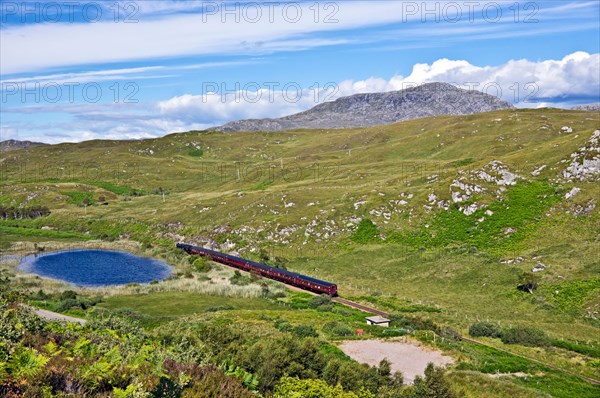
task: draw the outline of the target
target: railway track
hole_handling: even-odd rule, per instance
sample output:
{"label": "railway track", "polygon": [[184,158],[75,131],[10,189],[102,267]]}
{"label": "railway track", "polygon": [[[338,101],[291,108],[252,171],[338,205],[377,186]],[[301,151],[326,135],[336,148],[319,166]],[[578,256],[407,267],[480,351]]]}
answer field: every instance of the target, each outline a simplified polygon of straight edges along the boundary
{"label": "railway track", "polygon": [[[534,362],[549,368],[563,373],[569,375],[580,378],[588,382],[598,385],[600,385],[600,381],[595,379],[572,372],[543,362],[535,359],[518,354],[473,340],[464,337],[460,337],[463,341],[490,348],[516,356],[529,361]],[[333,301],[364,312],[385,317],[391,317],[390,313],[383,311],[361,304],[352,301],[341,297],[332,297]],[[294,287],[287,281],[274,278],[274,279],[284,283],[295,290],[297,289],[314,294],[318,294],[316,292],[312,292],[305,287]],[[232,265],[219,259],[212,258],[213,261],[230,266]],[[226,254],[210,251],[203,248],[197,248],[197,249],[207,251],[219,255],[227,256]],[[177,247],[190,247],[194,248],[193,246],[184,244],[178,244]],[[244,261],[242,258],[232,257],[238,260]],[[308,278],[306,276],[294,274],[304,278]],[[272,267],[261,265],[265,267],[272,268]],[[319,282],[326,283],[321,281],[315,281]]]}
{"label": "railway track", "polygon": [[[515,356],[541,365],[568,375],[576,377],[596,385],[600,385],[600,380],[592,378],[546,363],[536,359],[525,356],[500,348],[496,347],[465,337],[461,337],[461,340],[474,344],[490,348]],[[364,312],[387,317],[391,316],[391,314],[371,307],[354,302],[350,300],[339,297],[334,297],[333,301]]]}
{"label": "railway track", "polygon": [[352,301],[340,297],[336,297],[332,300],[339,303],[353,308],[358,309],[364,312],[371,313],[376,315],[385,316],[391,316],[391,314],[386,312],[375,309],[361,304],[356,303]]}

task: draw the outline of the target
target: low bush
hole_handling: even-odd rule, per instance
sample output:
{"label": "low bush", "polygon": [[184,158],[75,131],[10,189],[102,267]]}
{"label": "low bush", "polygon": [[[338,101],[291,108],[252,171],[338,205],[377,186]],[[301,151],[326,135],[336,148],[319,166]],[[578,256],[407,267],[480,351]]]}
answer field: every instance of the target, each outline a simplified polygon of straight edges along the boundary
{"label": "low bush", "polygon": [[190,149],[188,152],[188,156],[195,157],[202,157],[203,155],[203,150],[201,149]]}
{"label": "low bush", "polygon": [[489,322],[478,322],[471,325],[469,329],[469,335],[473,337],[485,337],[500,338],[502,335],[502,331],[499,325]]}
{"label": "low bush", "polygon": [[331,321],[323,325],[323,331],[328,334],[334,336],[339,337],[343,337],[350,336],[354,335],[354,331],[351,327],[344,323],[336,321]]}
{"label": "low bush", "polygon": [[230,279],[230,283],[233,285],[243,286],[251,284],[254,281],[253,278],[242,274],[240,271],[236,270],[235,272],[234,270],[234,274]]}
{"label": "low bush", "polygon": [[458,341],[462,339],[462,337],[461,333],[457,330],[451,327],[445,326],[447,327],[444,327],[440,330],[439,335],[444,338]]}
{"label": "low bush", "polygon": [[206,308],[205,311],[206,312],[212,312],[225,311],[232,310],[236,309],[232,306],[227,304],[224,305],[211,307]]}
{"label": "low bush", "polygon": [[193,262],[193,266],[197,272],[201,272],[204,273],[209,272],[212,268],[208,261],[203,257],[197,257]]}
{"label": "low bush", "polygon": [[327,295],[323,294],[322,295],[313,297],[309,302],[309,306],[310,308],[314,308],[323,311],[331,311],[333,308],[333,303],[331,297]]}
{"label": "low bush", "polygon": [[293,330],[293,326],[287,321],[281,320],[282,319],[278,319],[276,320],[275,321],[275,326],[279,331],[284,332],[290,332]]}
{"label": "low bush", "polygon": [[502,342],[506,344],[519,344],[529,346],[535,346],[544,347],[550,345],[551,341],[545,333],[544,331],[530,326],[517,326],[515,327],[509,328],[503,331],[501,338]]}
{"label": "low bush", "polygon": [[391,319],[393,326],[406,328],[414,330],[430,330],[438,333],[440,332],[440,328],[436,323],[429,319],[423,318],[416,316],[392,315]]}
{"label": "low bush", "polygon": [[298,336],[299,338],[314,337],[318,337],[318,333],[312,325],[303,324],[295,327],[294,327],[292,331],[294,335]]}

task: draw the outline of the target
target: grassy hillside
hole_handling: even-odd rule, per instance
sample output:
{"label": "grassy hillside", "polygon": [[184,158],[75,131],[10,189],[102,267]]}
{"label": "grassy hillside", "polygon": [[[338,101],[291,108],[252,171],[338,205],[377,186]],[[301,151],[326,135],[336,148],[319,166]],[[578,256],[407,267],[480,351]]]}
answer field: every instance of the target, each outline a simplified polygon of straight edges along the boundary
{"label": "grassy hillside", "polygon": [[[600,221],[598,172],[600,113],[539,108],[535,110],[508,110],[469,116],[428,118],[374,128],[251,133],[188,132],[145,141],[96,141],[40,147],[3,153],[0,157],[0,207],[47,206],[52,214],[34,219],[0,219],[3,251],[16,251],[18,241],[42,242],[48,240],[75,242],[92,239],[138,241],[158,255],[168,255],[179,240],[205,245],[336,282],[342,294],[400,314],[415,314],[466,333],[472,323],[486,319],[504,326],[533,325],[544,330],[550,337],[597,348],[600,343]],[[542,355],[551,363],[599,379],[598,359],[555,348]],[[112,298],[106,305],[112,309],[127,304],[143,312],[144,300],[130,300],[124,296]],[[534,278],[538,288],[529,292],[517,289],[524,275]],[[538,358],[540,348],[520,347],[520,354]],[[200,301],[193,305],[201,311],[213,301]],[[506,348],[499,340],[490,340],[490,344]],[[183,315],[196,311],[181,309]]]}

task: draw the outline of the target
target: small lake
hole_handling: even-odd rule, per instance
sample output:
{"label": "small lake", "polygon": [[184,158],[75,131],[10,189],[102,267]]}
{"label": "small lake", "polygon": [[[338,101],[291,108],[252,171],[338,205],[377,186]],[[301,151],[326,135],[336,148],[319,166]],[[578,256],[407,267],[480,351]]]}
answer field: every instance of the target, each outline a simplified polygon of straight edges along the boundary
{"label": "small lake", "polygon": [[24,257],[17,269],[44,277],[57,279],[83,287],[96,287],[128,284],[129,283],[146,283],[167,278],[171,273],[171,268],[165,263],[156,259],[139,257],[127,252],[115,251],[82,249],[35,254]]}

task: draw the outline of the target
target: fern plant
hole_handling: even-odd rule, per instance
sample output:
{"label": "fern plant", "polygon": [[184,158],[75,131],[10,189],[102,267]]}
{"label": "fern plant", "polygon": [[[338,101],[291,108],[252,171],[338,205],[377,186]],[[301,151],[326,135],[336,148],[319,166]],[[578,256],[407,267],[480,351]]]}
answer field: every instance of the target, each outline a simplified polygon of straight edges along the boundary
{"label": "fern plant", "polygon": [[33,348],[22,348],[15,353],[9,361],[8,366],[9,372],[17,379],[34,377],[42,371],[49,360],[49,358],[41,354],[38,354]]}

